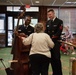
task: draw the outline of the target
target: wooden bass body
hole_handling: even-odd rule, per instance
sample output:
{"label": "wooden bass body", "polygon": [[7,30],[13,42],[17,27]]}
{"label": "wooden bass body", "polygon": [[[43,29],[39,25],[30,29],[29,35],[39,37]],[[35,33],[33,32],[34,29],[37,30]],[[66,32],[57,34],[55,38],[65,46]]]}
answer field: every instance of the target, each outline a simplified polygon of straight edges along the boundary
{"label": "wooden bass body", "polygon": [[14,75],[31,75],[30,65],[29,58],[30,45],[27,46],[23,45],[22,40],[17,36],[16,35],[15,42],[15,43],[13,47],[13,51],[12,49],[13,53],[12,51],[13,56],[13,60],[17,60],[17,62],[13,62],[12,61],[11,66],[14,70]]}

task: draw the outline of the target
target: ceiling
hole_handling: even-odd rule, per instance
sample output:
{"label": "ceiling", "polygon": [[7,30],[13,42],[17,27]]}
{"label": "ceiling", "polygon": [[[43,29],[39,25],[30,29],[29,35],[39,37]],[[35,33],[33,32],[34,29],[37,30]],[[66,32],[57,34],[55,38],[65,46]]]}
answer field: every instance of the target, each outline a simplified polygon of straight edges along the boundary
{"label": "ceiling", "polygon": [[[71,6],[76,7],[76,0],[0,0],[0,5],[24,5],[28,4],[34,6]],[[37,2],[37,3],[36,4],[36,2]],[[68,3],[67,4],[67,2],[68,2]]]}

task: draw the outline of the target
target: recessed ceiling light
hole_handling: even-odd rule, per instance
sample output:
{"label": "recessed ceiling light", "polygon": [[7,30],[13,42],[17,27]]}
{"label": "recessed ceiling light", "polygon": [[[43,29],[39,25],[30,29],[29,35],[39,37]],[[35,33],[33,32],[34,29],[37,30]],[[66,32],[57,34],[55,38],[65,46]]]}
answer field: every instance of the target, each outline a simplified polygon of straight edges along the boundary
{"label": "recessed ceiling light", "polygon": [[35,3],[41,3],[39,1],[35,1]]}
{"label": "recessed ceiling light", "polygon": [[68,4],[74,3],[75,5],[76,2],[64,2]]}
{"label": "recessed ceiling light", "polygon": [[68,3],[73,3],[71,2],[65,2]]}

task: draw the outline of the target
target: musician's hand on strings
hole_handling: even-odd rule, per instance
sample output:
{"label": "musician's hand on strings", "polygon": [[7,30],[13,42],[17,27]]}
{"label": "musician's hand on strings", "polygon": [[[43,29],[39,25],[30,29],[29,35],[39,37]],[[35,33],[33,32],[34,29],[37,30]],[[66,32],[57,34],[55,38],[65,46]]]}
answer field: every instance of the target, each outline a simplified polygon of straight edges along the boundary
{"label": "musician's hand on strings", "polygon": [[21,40],[24,40],[25,38],[26,37],[18,36]]}
{"label": "musician's hand on strings", "polygon": [[14,33],[17,37],[18,35],[18,31],[14,31]]}
{"label": "musician's hand on strings", "polygon": [[28,36],[23,33],[19,33],[19,36],[23,37],[27,37]]}

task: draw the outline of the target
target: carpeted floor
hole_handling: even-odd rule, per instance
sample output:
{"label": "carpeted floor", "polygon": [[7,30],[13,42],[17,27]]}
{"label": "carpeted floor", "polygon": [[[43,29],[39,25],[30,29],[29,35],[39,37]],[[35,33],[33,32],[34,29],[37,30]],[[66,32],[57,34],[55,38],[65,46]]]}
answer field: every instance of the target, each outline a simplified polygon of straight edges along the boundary
{"label": "carpeted floor", "polygon": [[[70,73],[72,69],[70,68],[72,68],[70,64],[73,62],[70,62],[70,57],[75,57],[76,55],[65,55],[61,53],[61,57],[62,67],[63,75],[72,75],[68,73]],[[1,58],[5,61],[3,61],[6,67],[10,67],[10,62],[12,59],[11,51],[11,47],[7,48],[1,48],[0,51],[0,58]],[[5,69],[0,61],[0,75],[7,75]],[[49,75],[52,75],[51,64],[49,67]]]}

